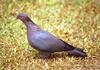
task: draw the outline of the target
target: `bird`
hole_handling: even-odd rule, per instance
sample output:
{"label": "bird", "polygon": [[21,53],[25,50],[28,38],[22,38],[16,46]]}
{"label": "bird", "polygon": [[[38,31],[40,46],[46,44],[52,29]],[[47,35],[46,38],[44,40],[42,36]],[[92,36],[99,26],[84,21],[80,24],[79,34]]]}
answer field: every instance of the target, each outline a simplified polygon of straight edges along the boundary
{"label": "bird", "polygon": [[86,57],[87,55],[85,51],[84,53],[84,50],[80,48],[75,47],[69,44],[62,40],[63,39],[58,38],[52,34],[40,28],[40,26],[38,25],[30,19],[30,17],[25,13],[19,13],[16,18],[22,21],[26,27],[27,33],[27,37],[29,45],[35,49],[39,52],[40,58],[49,58],[52,53],[59,52],[63,52],[63,51],[68,53],[69,55],[77,57]]}

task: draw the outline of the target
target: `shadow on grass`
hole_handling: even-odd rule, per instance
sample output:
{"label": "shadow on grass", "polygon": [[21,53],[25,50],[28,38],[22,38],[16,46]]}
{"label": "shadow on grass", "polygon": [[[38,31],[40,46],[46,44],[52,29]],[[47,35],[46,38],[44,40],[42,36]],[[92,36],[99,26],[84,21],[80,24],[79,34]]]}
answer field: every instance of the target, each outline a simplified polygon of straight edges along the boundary
{"label": "shadow on grass", "polygon": [[32,58],[34,59],[52,59],[63,58],[67,58],[65,57],[72,58],[76,58],[85,59],[87,57],[76,57],[69,54],[65,52],[57,52],[59,53],[55,53],[51,54],[51,56],[47,58],[41,58],[38,53],[35,55],[36,56]]}

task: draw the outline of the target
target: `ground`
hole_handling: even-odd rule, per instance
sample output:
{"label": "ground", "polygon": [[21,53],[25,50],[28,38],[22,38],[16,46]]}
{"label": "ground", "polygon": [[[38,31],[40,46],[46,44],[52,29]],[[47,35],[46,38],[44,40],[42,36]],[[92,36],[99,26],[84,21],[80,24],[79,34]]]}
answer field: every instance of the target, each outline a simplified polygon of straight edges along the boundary
{"label": "ground", "polygon": [[[0,70],[99,70],[100,68],[100,1],[98,0],[32,0],[27,1],[25,0],[21,1],[17,0],[1,0],[0,3],[0,48]],[[51,33],[57,37],[58,37],[70,44],[76,47],[83,48],[86,53],[89,56],[83,59],[82,58],[70,57],[65,52],[61,53],[56,53],[54,54],[54,58],[50,59],[46,59],[44,60],[39,58],[38,52],[29,45],[27,41],[26,30],[26,29],[22,22],[16,19],[16,16],[20,13],[27,13],[36,24],[37,24],[43,29]]]}

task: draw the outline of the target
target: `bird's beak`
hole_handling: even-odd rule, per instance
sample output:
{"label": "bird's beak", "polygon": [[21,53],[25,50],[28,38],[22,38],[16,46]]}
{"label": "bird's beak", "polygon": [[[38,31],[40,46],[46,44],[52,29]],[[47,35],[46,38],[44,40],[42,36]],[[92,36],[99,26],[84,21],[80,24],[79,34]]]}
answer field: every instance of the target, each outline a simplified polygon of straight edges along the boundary
{"label": "bird's beak", "polygon": [[17,19],[19,19],[18,15],[16,18]]}

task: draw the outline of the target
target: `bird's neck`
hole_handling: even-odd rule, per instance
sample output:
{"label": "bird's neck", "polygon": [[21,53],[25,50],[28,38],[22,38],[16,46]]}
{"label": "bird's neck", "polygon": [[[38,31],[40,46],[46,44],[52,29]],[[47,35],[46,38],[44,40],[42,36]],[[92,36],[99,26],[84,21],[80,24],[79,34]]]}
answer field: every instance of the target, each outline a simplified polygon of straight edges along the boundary
{"label": "bird's neck", "polygon": [[28,21],[23,23],[26,25],[27,30],[31,32],[40,30],[40,27],[33,22]]}
{"label": "bird's neck", "polygon": [[22,19],[22,21],[26,26],[27,27],[31,25],[37,25],[35,23],[30,20],[30,21],[25,20],[23,21]]}

